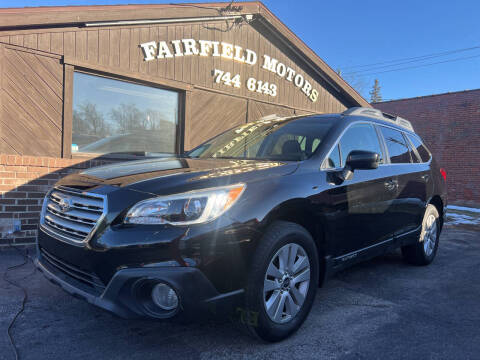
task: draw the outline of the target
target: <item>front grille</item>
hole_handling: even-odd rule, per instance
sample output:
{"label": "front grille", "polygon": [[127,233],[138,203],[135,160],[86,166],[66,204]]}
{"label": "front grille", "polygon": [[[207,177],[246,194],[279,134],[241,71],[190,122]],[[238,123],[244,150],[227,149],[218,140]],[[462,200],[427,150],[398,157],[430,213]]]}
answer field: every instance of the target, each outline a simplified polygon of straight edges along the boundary
{"label": "front grille", "polygon": [[69,277],[81,282],[85,285],[87,285],[97,292],[101,293],[105,288],[105,286],[98,276],[93,273],[80,268],[65,261],[55,256],[48,252],[43,248],[40,247],[40,252],[44,260],[49,264]]}
{"label": "front grille", "polygon": [[48,194],[43,207],[41,225],[44,229],[63,240],[67,240],[76,243],[81,243],[86,240],[91,235],[100,219],[106,210],[105,198],[99,195],[84,192],[74,189],[63,187],[56,187]]}

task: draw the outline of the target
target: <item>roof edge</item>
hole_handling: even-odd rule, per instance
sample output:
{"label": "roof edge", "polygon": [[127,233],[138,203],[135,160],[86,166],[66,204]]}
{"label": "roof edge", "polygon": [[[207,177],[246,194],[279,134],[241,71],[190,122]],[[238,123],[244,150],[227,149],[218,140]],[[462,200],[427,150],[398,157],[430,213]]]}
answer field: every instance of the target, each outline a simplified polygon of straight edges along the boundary
{"label": "roof edge", "polygon": [[378,102],[373,102],[369,105],[374,106],[380,104],[390,103],[395,102],[406,101],[425,98],[440,96],[448,95],[452,95],[460,93],[464,93],[471,92],[480,91],[480,87],[476,89],[471,89],[461,90],[450,92],[446,92],[442,93],[419,96],[407,98],[403,98],[397,99]]}

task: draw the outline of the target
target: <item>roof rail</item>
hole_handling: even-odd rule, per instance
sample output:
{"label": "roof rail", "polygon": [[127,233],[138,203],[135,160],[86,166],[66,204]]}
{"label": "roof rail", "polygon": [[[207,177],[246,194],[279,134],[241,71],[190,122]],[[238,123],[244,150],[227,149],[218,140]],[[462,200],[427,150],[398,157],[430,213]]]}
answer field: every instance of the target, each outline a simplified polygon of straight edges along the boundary
{"label": "roof rail", "polygon": [[278,121],[287,119],[287,117],[276,115],[278,114],[271,114],[264,116],[256,120],[257,121],[265,121],[263,122],[270,121]]}
{"label": "roof rail", "polygon": [[390,122],[407,129],[413,132],[414,130],[412,124],[407,120],[401,117],[392,115],[381,111],[377,109],[362,107],[353,107],[344,111],[341,115],[355,115],[364,116]]}

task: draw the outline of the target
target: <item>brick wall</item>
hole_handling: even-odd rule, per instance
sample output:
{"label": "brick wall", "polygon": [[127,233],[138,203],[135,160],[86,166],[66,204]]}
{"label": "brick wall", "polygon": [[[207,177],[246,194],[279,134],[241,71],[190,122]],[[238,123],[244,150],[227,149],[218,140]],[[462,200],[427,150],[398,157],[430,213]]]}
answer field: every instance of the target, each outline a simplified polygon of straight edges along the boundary
{"label": "brick wall", "polygon": [[447,170],[448,193],[450,203],[456,203],[474,206],[480,206],[480,89],[420,97],[372,104],[372,106],[385,112],[401,116],[411,121],[415,130],[426,142],[440,165]]}
{"label": "brick wall", "polygon": [[[57,180],[66,175],[87,168],[104,164],[105,161],[93,159],[59,159],[55,158],[11,155],[0,155],[0,247],[7,244],[22,244],[33,243],[36,237],[40,211],[45,193],[50,189]],[[16,227],[18,231],[11,233]]]}

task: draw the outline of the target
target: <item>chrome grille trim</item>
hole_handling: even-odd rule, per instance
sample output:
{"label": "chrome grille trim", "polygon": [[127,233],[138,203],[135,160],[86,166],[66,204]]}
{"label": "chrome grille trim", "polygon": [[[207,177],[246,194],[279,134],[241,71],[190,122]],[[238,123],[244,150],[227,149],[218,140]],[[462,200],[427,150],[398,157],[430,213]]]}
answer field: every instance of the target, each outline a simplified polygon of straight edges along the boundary
{"label": "chrome grille trim", "polygon": [[71,232],[77,235],[82,236],[82,235],[86,237],[91,231],[92,227],[76,224],[75,221],[67,221],[53,214],[53,213],[48,212],[45,215],[45,222],[56,224],[55,228],[61,229],[67,232]]}
{"label": "chrome grille trim", "polygon": [[[103,208],[103,202],[95,201],[89,198],[81,198],[77,196],[69,196],[72,200],[73,207],[81,209],[90,210],[94,211],[101,212]],[[53,201],[57,202],[58,204],[60,199],[61,201],[61,197],[54,191],[51,195]],[[67,193],[62,190],[61,193]]]}
{"label": "chrome grille trim", "polygon": [[68,214],[62,214],[60,207],[52,203],[47,204],[47,211],[52,213],[57,216],[67,219],[71,219],[88,225],[94,225],[98,219],[98,215],[89,214],[88,212],[85,212],[73,210],[69,211]]}
{"label": "chrome grille trim", "polygon": [[[40,222],[41,229],[53,237],[65,242],[79,246],[83,246],[93,235],[106,214],[107,208],[107,201],[106,196],[82,191],[62,186],[59,186],[52,189],[46,196],[44,200]],[[62,199],[65,206],[65,203],[69,205],[62,209]]]}

